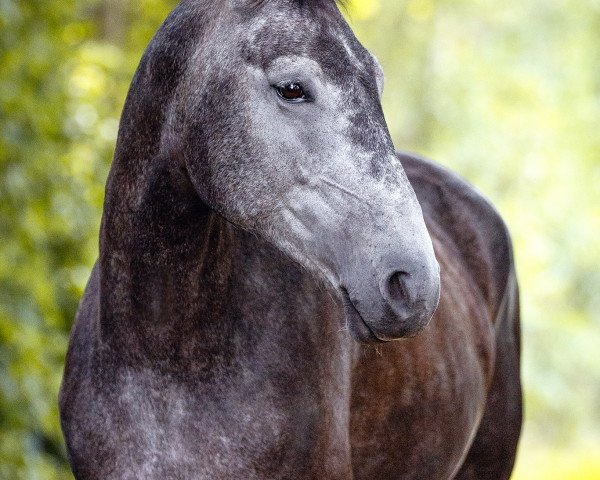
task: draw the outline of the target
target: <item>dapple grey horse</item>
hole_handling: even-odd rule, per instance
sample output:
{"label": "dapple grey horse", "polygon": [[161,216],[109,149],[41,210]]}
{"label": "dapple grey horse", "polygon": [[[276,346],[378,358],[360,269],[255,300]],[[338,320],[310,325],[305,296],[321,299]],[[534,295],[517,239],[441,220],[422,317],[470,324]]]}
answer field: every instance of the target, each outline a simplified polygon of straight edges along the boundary
{"label": "dapple grey horse", "polygon": [[521,422],[518,297],[509,236],[495,209],[462,180],[430,162],[394,151],[379,101],[384,79],[379,62],[360,45],[332,0],[182,0],[153,38],[135,74],[122,116],[114,159],[107,183],[100,237],[100,254],[83,297],[73,329],[60,398],[61,422],[76,479],[508,479],[512,468]]}

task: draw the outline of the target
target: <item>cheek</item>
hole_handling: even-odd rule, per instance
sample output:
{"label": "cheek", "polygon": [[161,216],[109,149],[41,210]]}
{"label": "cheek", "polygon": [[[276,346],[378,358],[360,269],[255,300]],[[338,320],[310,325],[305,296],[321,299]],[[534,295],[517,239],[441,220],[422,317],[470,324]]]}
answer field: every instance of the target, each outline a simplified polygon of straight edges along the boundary
{"label": "cheek", "polygon": [[214,95],[203,100],[194,115],[194,120],[186,131],[183,143],[185,147],[185,160],[190,177],[199,195],[206,204],[219,211],[231,209],[231,204],[235,197],[234,192],[239,189],[239,184],[251,169],[250,161],[257,156],[246,128],[248,120],[245,110],[221,97]]}
{"label": "cheek", "polygon": [[276,98],[267,97],[259,99],[248,107],[249,119],[247,128],[251,143],[262,155],[267,157],[268,161],[260,167],[269,170],[278,170],[284,168],[290,168],[292,160],[299,155],[306,154],[305,142],[307,133],[305,123],[301,115],[280,106]]}

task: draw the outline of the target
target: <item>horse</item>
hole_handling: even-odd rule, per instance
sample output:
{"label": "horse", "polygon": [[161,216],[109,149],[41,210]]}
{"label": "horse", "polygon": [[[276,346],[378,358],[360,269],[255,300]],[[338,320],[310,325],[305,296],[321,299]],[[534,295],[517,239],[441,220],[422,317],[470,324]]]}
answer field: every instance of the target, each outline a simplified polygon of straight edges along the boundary
{"label": "horse", "polygon": [[112,166],[107,179],[98,255],[73,325],[59,400],[61,422],[72,470],[76,479],[385,479],[508,479],[514,463],[521,422],[520,347],[518,292],[509,233],[494,207],[462,179],[427,159],[395,151],[380,104],[384,76],[378,61],[356,39],[333,0],[182,0],[153,37],[135,73],[122,114]]}

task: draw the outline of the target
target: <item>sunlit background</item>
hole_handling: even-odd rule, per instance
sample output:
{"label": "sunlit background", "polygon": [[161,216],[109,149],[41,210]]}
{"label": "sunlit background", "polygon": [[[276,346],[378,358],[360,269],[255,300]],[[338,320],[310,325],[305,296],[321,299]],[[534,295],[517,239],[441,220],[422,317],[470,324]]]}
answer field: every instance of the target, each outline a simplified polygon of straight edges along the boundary
{"label": "sunlit background", "polygon": [[[353,0],[346,13],[359,39],[379,57],[387,76],[383,100],[388,123],[398,148],[422,153],[461,173],[496,204],[513,234],[523,302],[523,375],[526,394],[526,418],[515,480],[600,480],[600,0]],[[97,251],[97,238],[104,187],[126,90],[146,43],[176,2],[161,0],[0,0],[0,479],[70,479],[58,421],[57,396],[70,326]]]}

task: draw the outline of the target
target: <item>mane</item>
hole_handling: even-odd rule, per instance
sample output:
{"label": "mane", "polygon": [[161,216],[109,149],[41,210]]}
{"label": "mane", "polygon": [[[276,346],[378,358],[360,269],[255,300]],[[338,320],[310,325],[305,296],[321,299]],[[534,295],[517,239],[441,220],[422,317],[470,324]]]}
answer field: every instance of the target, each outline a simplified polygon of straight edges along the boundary
{"label": "mane", "polygon": [[309,4],[317,7],[322,6],[326,4],[336,3],[338,6],[346,8],[348,0],[295,0],[301,7],[305,4]]}
{"label": "mane", "polygon": [[[301,8],[306,6],[314,8],[323,8],[332,4],[337,4],[341,8],[346,9],[348,4],[348,0],[291,0],[295,3]],[[279,1],[282,0],[248,0],[249,7],[250,6],[258,7],[268,2]]]}

